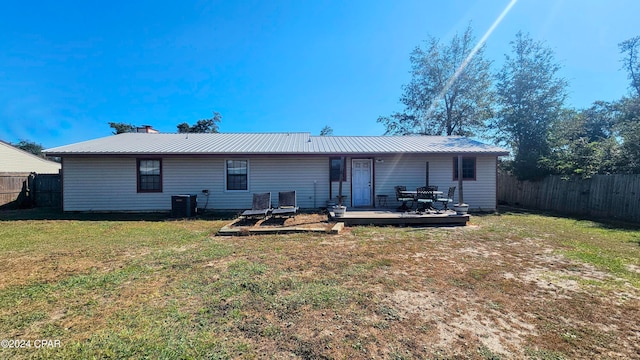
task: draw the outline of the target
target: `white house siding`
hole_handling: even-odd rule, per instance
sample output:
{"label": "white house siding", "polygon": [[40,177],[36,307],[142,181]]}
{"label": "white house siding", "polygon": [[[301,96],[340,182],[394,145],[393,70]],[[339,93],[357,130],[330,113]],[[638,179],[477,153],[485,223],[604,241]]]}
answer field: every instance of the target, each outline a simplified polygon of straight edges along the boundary
{"label": "white house siding", "polygon": [[63,158],[63,209],[70,211],[128,210],[130,206],[140,206],[134,197],[136,193],[136,159],[113,159]]}
{"label": "white house siding", "polygon": [[327,157],[286,157],[236,158],[249,160],[249,191],[225,191],[225,160],[232,158],[214,157],[200,157],[198,158],[166,158],[162,159],[163,193],[137,193],[136,158],[65,158],[63,176],[64,197],[63,206],[66,211],[152,211],[169,210],[171,206],[171,196],[179,194],[198,194],[198,207],[204,207],[206,200],[202,190],[209,190],[208,209],[245,209],[251,206],[252,194],[256,192],[271,192],[273,204],[277,205],[279,191],[297,190],[298,205],[303,208],[322,207],[328,198],[329,163]]}
{"label": "white house siding", "polygon": [[14,147],[7,143],[0,141],[0,172],[30,173],[35,172],[41,174],[58,174],[61,167],[60,163],[55,162],[44,159],[22,150]]}
{"label": "white house siding", "polygon": [[171,209],[171,195],[191,193],[200,194],[201,190],[215,187],[216,182],[222,183],[223,164],[220,160],[206,159],[176,159],[168,158],[162,160],[163,184],[163,193],[137,193],[137,167],[136,158],[65,158],[63,166],[63,206],[65,211],[144,211],[167,210]]}
{"label": "white house siding", "polygon": [[[78,158],[68,157],[64,159],[63,181],[64,193],[63,206],[66,211],[152,211],[169,210],[171,206],[171,196],[179,194],[197,194],[199,207],[204,207],[206,200],[202,190],[209,190],[208,209],[227,210],[245,209],[251,207],[252,193],[271,192],[273,205],[277,205],[279,191],[297,190],[298,205],[303,208],[322,208],[329,198],[329,156],[265,156],[261,157],[226,157],[164,158],[162,162],[163,193],[137,193],[136,158]],[[453,178],[453,156],[406,155],[372,157],[374,166],[374,195],[385,194],[389,196],[388,206],[396,206],[394,185],[405,185],[409,190],[425,184],[425,162],[430,163],[430,185],[438,185],[443,192],[450,186],[459,185]],[[494,210],[496,203],[496,156],[476,156],[476,181],[464,181],[464,200],[474,210]],[[225,163],[227,159],[249,159],[249,189],[245,191],[225,191]],[[347,196],[346,205],[350,204],[350,176],[351,158],[347,158],[347,180],[343,184],[343,194]],[[338,191],[338,182],[332,184],[331,197],[334,201]],[[459,189],[456,189],[455,201],[458,199]]]}
{"label": "white house siding", "polygon": [[297,202],[301,208],[317,208],[325,206],[328,196],[329,162],[328,157],[285,157],[280,156],[276,157],[265,157],[249,159],[249,184],[250,192],[234,194],[228,192],[224,195],[227,202],[222,204],[223,208],[241,209],[251,205],[252,193],[271,192],[273,205],[277,207],[277,200],[278,192],[296,190]]}
{"label": "white house siding", "polygon": [[[453,155],[447,156],[434,156],[403,154],[404,155],[375,157],[374,165],[375,169],[375,194],[388,194],[388,206],[399,206],[395,199],[394,185],[404,185],[410,190],[426,184],[426,162],[429,162],[429,185],[437,185],[445,194],[449,186],[456,186],[456,191],[454,199],[457,203],[459,194],[458,181],[453,179]],[[476,181],[465,180],[463,185],[464,191],[464,202],[469,204],[472,210],[495,210],[496,206],[496,156],[476,156]]]}

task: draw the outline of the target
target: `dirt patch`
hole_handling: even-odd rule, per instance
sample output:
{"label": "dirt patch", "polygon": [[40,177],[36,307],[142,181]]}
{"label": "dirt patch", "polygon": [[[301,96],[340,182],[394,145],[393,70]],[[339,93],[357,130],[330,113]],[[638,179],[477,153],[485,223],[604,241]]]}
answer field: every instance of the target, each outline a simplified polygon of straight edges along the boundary
{"label": "dirt patch", "polygon": [[633,272],[640,273],[640,266],[635,265],[631,264],[630,264],[626,266],[628,270]]}
{"label": "dirt patch", "polygon": [[[464,294],[457,291],[441,294],[435,292],[413,292],[400,290],[389,295],[388,300],[399,312],[402,317],[418,316],[434,326],[434,332],[438,334],[431,346],[435,349],[440,348],[444,349],[452,347],[462,334],[467,333],[471,336],[470,341],[477,341],[493,352],[504,354],[521,347],[525,338],[532,335],[536,335],[535,327],[529,324],[515,314],[505,314],[493,309],[489,309],[485,306],[477,306],[483,302],[472,294]],[[459,311],[462,304],[467,309],[463,312]]]}
{"label": "dirt patch", "polygon": [[[110,267],[108,261],[97,261],[82,254],[77,254],[73,252],[60,252],[34,256],[17,256],[14,258],[5,258],[0,263],[0,273],[5,274],[12,274],[12,276],[4,276],[0,277],[0,290],[10,286],[24,285],[30,282],[46,282],[55,281],[61,278],[84,272],[91,269],[100,269],[106,272]],[[72,253],[75,257],[71,257]]]}
{"label": "dirt patch", "polygon": [[303,212],[292,217],[287,218],[279,217],[270,217],[266,219],[242,219],[230,225],[229,228],[234,229],[244,229],[248,230],[253,229],[272,229],[287,228],[310,229],[324,229],[329,232],[335,223],[336,222],[331,222],[326,214],[319,214],[313,213],[307,214]]}

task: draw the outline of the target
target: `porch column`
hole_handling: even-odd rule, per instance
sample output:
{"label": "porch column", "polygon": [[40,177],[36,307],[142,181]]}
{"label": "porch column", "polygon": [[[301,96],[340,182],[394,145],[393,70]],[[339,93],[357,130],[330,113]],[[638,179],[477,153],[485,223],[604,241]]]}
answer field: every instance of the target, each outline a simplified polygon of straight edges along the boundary
{"label": "porch column", "polygon": [[459,199],[458,203],[461,204],[465,203],[464,202],[463,197],[463,173],[462,175],[463,167],[463,159],[462,155],[458,155],[458,160],[457,164],[458,168],[458,190],[459,188],[458,195]]}

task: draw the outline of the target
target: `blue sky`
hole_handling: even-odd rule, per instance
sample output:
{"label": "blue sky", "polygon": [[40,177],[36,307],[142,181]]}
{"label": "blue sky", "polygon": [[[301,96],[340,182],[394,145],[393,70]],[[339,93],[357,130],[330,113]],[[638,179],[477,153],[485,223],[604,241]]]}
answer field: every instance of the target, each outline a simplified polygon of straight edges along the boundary
{"label": "blue sky", "polygon": [[[0,140],[16,142],[23,138],[52,147],[110,135],[109,121],[151,125],[162,132],[175,132],[177,124],[211,117],[214,110],[222,114],[221,132],[254,132],[305,131],[316,134],[326,125],[333,127],[335,135],[382,135],[384,128],[375,122],[378,116],[403,110],[399,100],[402,85],[409,81],[409,53],[430,35],[447,42],[455,32],[462,32],[470,21],[479,40],[510,0],[475,0],[277,1],[67,1],[5,2],[0,18]],[[563,67],[561,75],[570,81],[568,107],[584,108],[597,100],[615,100],[628,93],[628,81],[621,67],[618,43],[640,34],[637,24],[640,0],[519,0],[488,39],[486,57],[494,62],[494,70],[499,69],[517,31],[528,32],[533,39],[545,41]]]}

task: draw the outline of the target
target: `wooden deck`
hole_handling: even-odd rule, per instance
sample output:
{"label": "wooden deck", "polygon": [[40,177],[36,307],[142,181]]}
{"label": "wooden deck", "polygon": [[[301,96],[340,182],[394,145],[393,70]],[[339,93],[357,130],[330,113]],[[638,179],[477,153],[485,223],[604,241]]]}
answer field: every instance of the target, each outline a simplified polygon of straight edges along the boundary
{"label": "wooden deck", "polygon": [[299,213],[295,216],[286,218],[280,217],[268,217],[264,219],[257,219],[237,218],[219,230],[217,235],[252,235],[302,233],[315,233],[338,234],[345,227],[342,222],[327,221],[329,220],[326,214],[316,213]]}
{"label": "wooden deck", "polygon": [[359,210],[348,209],[344,216],[336,218],[334,213],[330,213],[331,218],[337,221],[344,222],[345,225],[387,225],[432,226],[465,226],[471,217],[468,214],[464,215],[457,215],[454,211],[449,211],[445,213],[432,213],[418,214],[414,212],[401,212],[390,210]]}

